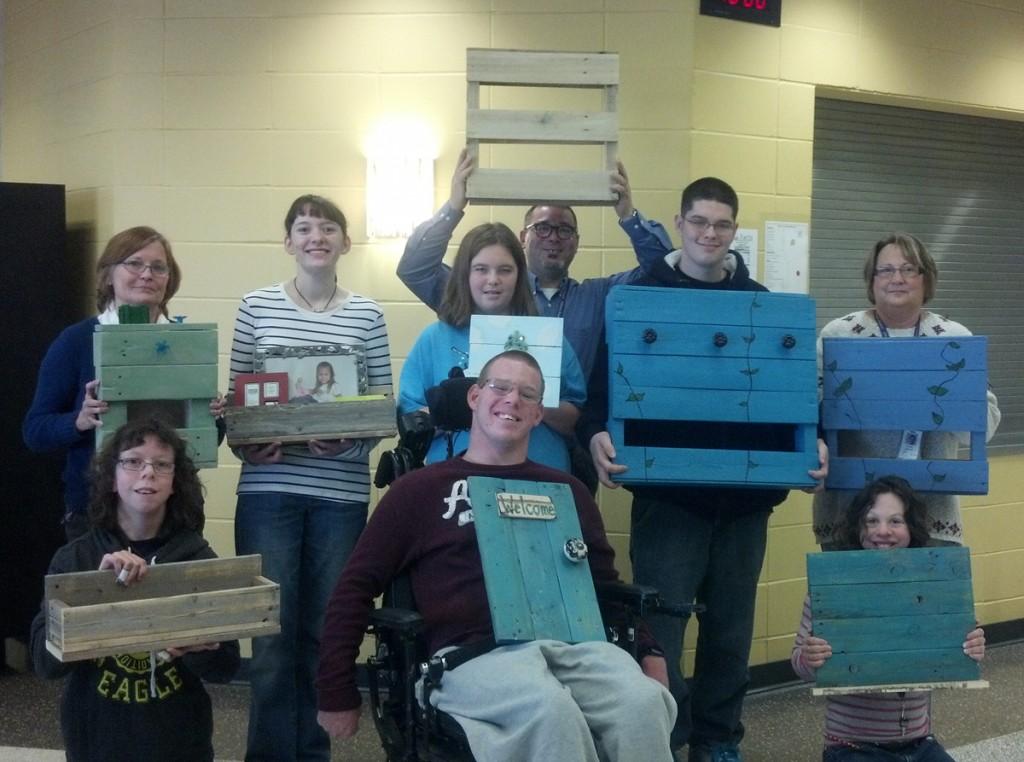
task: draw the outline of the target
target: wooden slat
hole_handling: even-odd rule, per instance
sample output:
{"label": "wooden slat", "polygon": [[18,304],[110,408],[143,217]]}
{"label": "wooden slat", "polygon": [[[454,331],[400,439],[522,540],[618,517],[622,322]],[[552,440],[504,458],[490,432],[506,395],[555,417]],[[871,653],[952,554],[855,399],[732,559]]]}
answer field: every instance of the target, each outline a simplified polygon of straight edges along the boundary
{"label": "wooden slat", "polygon": [[987,369],[987,336],[967,336],[945,339],[941,338],[893,338],[885,339],[873,338],[866,344],[860,338],[823,338],[823,364],[826,370],[834,363],[842,370],[875,370],[883,368],[890,371],[909,370],[948,370],[948,365],[964,360],[963,370]]}
{"label": "wooden slat", "polygon": [[839,558],[825,553],[807,553],[807,571],[815,586],[878,584],[887,580],[897,580],[905,582],[953,580],[971,580],[970,551],[965,547],[945,547],[941,548],[910,548],[894,550],[869,550],[847,551]]}
{"label": "wooden slat", "polygon": [[192,325],[185,329],[176,324],[158,326],[146,325],[144,331],[132,330],[135,326],[118,327],[123,329],[116,331],[97,331],[94,335],[94,360],[96,364],[106,367],[129,365],[179,365],[217,364],[217,326],[213,324],[197,324],[209,326],[204,329]]}
{"label": "wooden slat", "polygon": [[867,370],[840,371],[823,374],[823,399],[833,399],[844,396],[843,391],[837,394],[837,390],[842,388],[856,394],[857,399],[870,399],[891,401],[922,399],[929,388],[942,384],[943,394],[940,401],[943,405],[949,401],[977,401],[986,402],[987,372],[983,369],[968,371],[960,371],[956,378],[951,380],[949,370],[919,370],[910,365],[886,372],[877,369]]}
{"label": "wooden slat", "polygon": [[614,418],[627,419],[710,421],[741,423],[818,423],[818,406],[812,391],[742,391],[721,389],[706,393],[698,391],[682,394],[678,388],[639,387],[631,388],[623,383],[611,388],[610,415]]}
{"label": "wooden slat", "polygon": [[[917,650],[923,637],[941,638],[948,642],[955,642],[972,629],[975,622],[970,614],[963,613],[931,615],[885,617],[885,644],[888,651]],[[879,629],[877,619],[814,619],[812,627],[815,636],[825,639],[830,643],[841,643],[843,653],[877,652],[879,648]]]}
{"label": "wooden slat", "polygon": [[279,441],[284,443],[305,442],[314,439],[368,438],[393,436],[397,433],[394,401],[391,397],[378,396],[361,400],[329,402],[304,405],[294,404],[253,407],[228,407],[225,412],[228,445],[233,446]]}
{"label": "wooden slat", "polygon": [[816,687],[812,689],[812,695],[817,696],[844,695],[851,695],[869,693],[898,693],[926,691],[936,689],[985,689],[991,687],[987,680],[968,680],[966,681],[942,681],[932,682],[896,683],[880,685],[866,686],[831,687]]}
{"label": "wooden slat", "polygon": [[814,484],[806,472],[818,466],[816,454],[809,452],[782,453],[778,452],[645,447],[622,446],[612,429],[613,440],[616,444],[616,463],[629,466],[629,471],[612,478],[617,482],[624,484],[639,484],[643,483],[773,487],[785,488],[810,486]]}
{"label": "wooden slat", "polygon": [[[976,458],[969,460],[936,460],[928,461],[901,459],[876,459],[830,455],[827,485],[829,489],[858,490],[877,477],[888,475],[894,475],[906,479],[916,491],[933,493],[956,494],[987,494],[989,490],[989,469],[987,461]],[[830,452],[838,451],[830,446]]]}
{"label": "wooden slat", "polygon": [[759,292],[713,291],[672,288],[657,288],[623,285],[612,288],[607,299],[609,321],[632,321],[681,322],[704,326],[720,326],[802,328],[814,329],[814,300],[802,295]]}
{"label": "wooden slat", "polygon": [[185,400],[195,398],[211,399],[217,395],[217,364],[203,364],[199,365],[145,366],[128,366],[96,367],[97,377],[100,381],[99,397],[105,401],[150,400]]}
{"label": "wooden slat", "polygon": [[778,358],[752,358],[728,357],[714,358],[714,362],[695,362],[681,355],[656,355],[646,356],[617,353],[614,373],[630,380],[629,386],[637,391],[655,388],[691,390],[706,399],[708,395],[717,395],[718,390],[763,391],[791,391],[795,388],[794,377],[804,376],[805,393],[816,408],[817,402],[813,389],[817,366],[813,359],[793,360]]}
{"label": "wooden slat", "polygon": [[467,114],[466,137],[486,143],[600,144],[617,139],[618,127],[617,114],[604,112],[570,112],[527,110],[490,110],[470,109]]}
{"label": "wooden slat", "polygon": [[580,53],[467,48],[467,81],[488,85],[533,86],[601,87],[619,84],[619,68],[618,53]]}
{"label": "wooden slat", "polygon": [[244,587],[261,574],[262,559],[259,554],[152,565],[142,583],[126,587],[118,584],[112,571],[106,570],[47,575],[44,582],[44,596],[47,600],[58,599],[71,606],[122,601]]}
{"label": "wooden slat", "polygon": [[852,585],[812,585],[810,592],[812,609],[815,617],[824,619],[899,616],[910,614],[949,614],[973,608],[973,596],[970,580],[947,580],[939,581],[885,582],[883,589],[880,584]]}
{"label": "wooden slat", "polygon": [[563,205],[604,205],[612,203],[617,199],[610,189],[610,179],[607,171],[578,171],[487,169],[476,169],[467,180],[467,195],[474,203],[513,204],[531,203]]}
{"label": "wooden slat", "polygon": [[[616,356],[624,353],[644,356],[659,355],[737,358],[741,357],[764,358],[779,358],[808,361],[814,366],[815,380],[817,372],[816,365],[815,334],[813,327],[802,328],[761,327],[753,329],[734,326],[716,327],[686,323],[681,315],[679,322],[666,321],[666,314],[662,314],[659,321],[642,321],[622,320],[615,322],[613,331],[608,334],[609,349]],[[714,337],[717,332],[725,333],[727,343],[722,347],[715,346]],[[791,349],[784,346],[782,339],[790,335],[796,343]],[[648,330],[654,331],[654,342],[645,341],[645,335]]]}
{"label": "wooden slat", "polygon": [[945,649],[922,649],[914,651],[878,651],[867,654],[834,653],[816,673],[816,684],[823,686],[869,685],[953,680],[960,681],[971,681],[980,678],[980,668],[978,663],[967,657],[959,646]]}
{"label": "wooden slat", "polygon": [[826,429],[857,430],[907,430],[965,432],[980,430],[984,432],[988,406],[984,400],[903,400],[899,401],[851,399],[840,399],[822,400],[822,424]]}

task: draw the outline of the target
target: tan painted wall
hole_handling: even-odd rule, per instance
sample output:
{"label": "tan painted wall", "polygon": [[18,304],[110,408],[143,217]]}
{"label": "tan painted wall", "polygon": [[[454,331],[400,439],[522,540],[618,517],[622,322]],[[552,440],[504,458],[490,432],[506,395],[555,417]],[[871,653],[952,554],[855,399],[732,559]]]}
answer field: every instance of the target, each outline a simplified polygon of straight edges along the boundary
{"label": "tan painted wall", "polygon": [[[388,317],[396,372],[420,328],[432,317],[393,277],[401,243],[366,241],[362,141],[379,118],[410,113],[427,122],[438,142],[436,201],[446,198],[449,171],[464,137],[464,50],[466,46],[618,51],[621,56],[621,154],[629,169],[638,206],[655,219],[670,220],[685,182],[704,173],[725,177],[740,190],[743,226],[760,227],[766,219],[809,221],[814,95],[820,88],[843,97],[889,100],[929,108],[1024,119],[1024,7],[1016,0],[786,0],[781,30],[700,17],[692,0],[6,0],[4,90],[0,135],[4,180],[66,183],[69,221],[95,243],[132,224],[153,224],[170,238],[187,276],[172,311],[221,325],[221,353],[227,352],[237,298],[247,290],[289,277],[292,268],[280,245],[282,216],[292,197],[308,189],[333,196],[351,217],[354,248],[340,270],[345,285],[381,300]],[[1024,457],[996,457],[992,464],[992,494],[966,501],[967,536],[975,552],[974,574],[979,615],[984,623],[1024,617],[1024,541],[1016,530],[1024,484]],[[772,518],[752,663],[787,658],[804,591],[803,553],[813,549],[809,498],[797,493]],[[581,209],[582,248],[573,270],[578,278],[630,267],[631,254],[610,212]],[[209,533],[220,553],[232,552],[233,489],[238,467],[225,449],[220,469],[205,474],[210,494]],[[622,493],[602,495],[602,508],[625,567],[629,504]],[[472,208],[464,225],[491,218],[518,224],[522,208]],[[516,155],[495,148],[495,163],[533,163],[545,153],[530,149]]]}

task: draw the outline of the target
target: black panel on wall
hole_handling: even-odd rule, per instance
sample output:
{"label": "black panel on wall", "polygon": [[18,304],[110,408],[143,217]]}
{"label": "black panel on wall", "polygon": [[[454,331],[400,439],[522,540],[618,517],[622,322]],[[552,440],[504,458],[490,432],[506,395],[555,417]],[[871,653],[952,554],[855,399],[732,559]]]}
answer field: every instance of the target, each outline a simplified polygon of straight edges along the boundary
{"label": "black panel on wall", "polygon": [[24,639],[42,593],[42,578],[54,550],[63,542],[61,469],[64,461],[61,454],[42,456],[30,453],[21,439],[21,424],[34,392],[38,367],[51,341],[65,327],[85,316],[83,285],[86,276],[84,256],[68,250],[65,217],[65,193],[64,186],[0,182],[0,277],[5,287],[0,359],[0,426],[3,478],[0,522],[0,636]]}

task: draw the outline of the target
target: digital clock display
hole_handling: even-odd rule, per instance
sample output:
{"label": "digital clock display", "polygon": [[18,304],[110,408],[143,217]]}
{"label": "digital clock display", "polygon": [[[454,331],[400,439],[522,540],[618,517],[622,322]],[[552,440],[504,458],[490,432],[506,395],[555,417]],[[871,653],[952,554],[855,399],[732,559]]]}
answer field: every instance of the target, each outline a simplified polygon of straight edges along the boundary
{"label": "digital clock display", "polygon": [[700,0],[700,14],[756,23],[778,27],[781,23],[781,8],[782,0]]}

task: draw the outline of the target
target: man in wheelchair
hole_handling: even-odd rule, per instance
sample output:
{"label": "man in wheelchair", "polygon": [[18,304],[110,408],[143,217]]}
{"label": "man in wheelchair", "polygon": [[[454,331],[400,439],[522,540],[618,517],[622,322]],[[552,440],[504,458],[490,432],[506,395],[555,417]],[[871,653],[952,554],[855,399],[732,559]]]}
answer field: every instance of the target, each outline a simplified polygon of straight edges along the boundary
{"label": "man in wheelchair", "polygon": [[[584,485],[569,475],[525,460],[530,432],[542,419],[543,378],[535,359],[524,352],[510,351],[491,358],[466,396],[473,415],[469,448],[461,456],[417,470],[396,481],[375,509],[334,591],[324,621],[318,679],[319,722],[332,737],[350,738],[357,731],[361,699],[356,684],[356,657],[377,596],[399,575],[408,575],[430,652],[479,644],[495,638],[466,480],[470,475],[570,484],[594,583],[617,581],[614,559],[596,503]],[[625,651],[608,642],[590,641],[573,644],[548,639],[497,646],[445,672],[439,686],[430,693],[430,703],[460,723],[476,760],[672,760],[668,739],[677,711],[668,689],[665,660],[643,625],[638,630],[640,665]]]}

